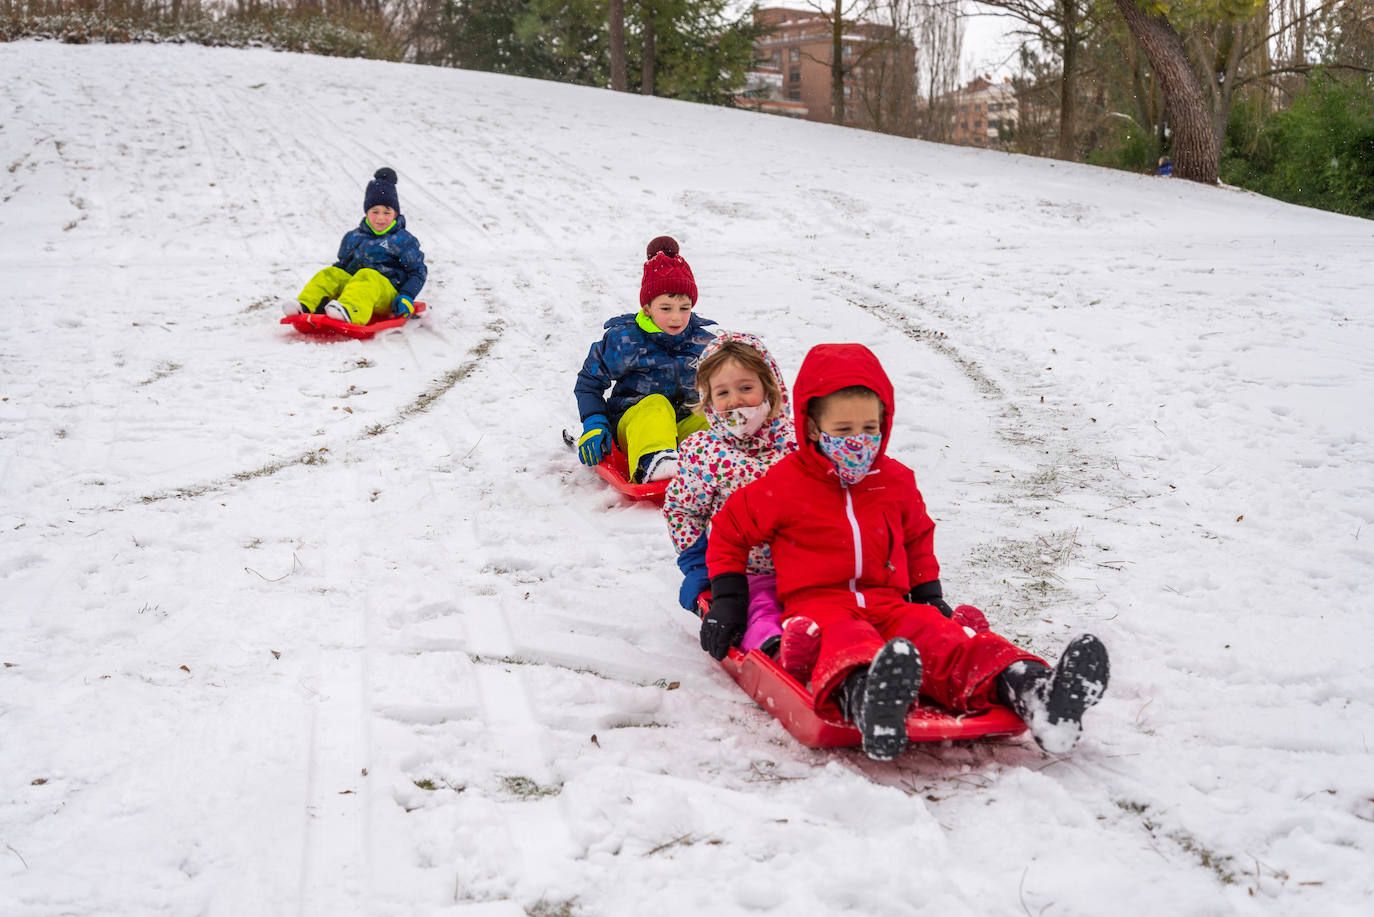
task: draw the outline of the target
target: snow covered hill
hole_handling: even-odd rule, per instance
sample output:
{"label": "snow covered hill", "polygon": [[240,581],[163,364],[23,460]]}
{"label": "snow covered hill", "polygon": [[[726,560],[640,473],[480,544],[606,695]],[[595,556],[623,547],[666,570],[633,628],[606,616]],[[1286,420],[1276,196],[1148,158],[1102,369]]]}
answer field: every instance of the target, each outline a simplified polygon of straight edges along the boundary
{"label": "snow covered hill", "polygon": [[[0,364],[0,907],[6,917],[73,915],[833,915],[1354,915],[1374,897],[1374,597],[1374,323],[1369,276],[1374,225],[1233,191],[496,75],[251,50],[0,44],[0,265],[9,307]],[[893,453],[914,467],[933,512],[947,596],[983,607],[999,631],[1050,657],[1076,632],[1097,632],[1113,651],[1113,683],[1072,756],[1048,758],[1029,741],[916,748],[893,764],[799,747],[699,650],[658,513],[618,501],[561,446],[559,429],[575,424],[572,377],[605,318],[635,308],[643,244],[662,232],[678,237],[699,281],[701,315],[762,336],[790,374],[815,342],[858,339],[882,356],[898,389]],[[316,342],[278,326],[279,310],[360,216],[363,183],[380,164],[397,169],[402,207],[431,264],[425,319],[372,342]]]}

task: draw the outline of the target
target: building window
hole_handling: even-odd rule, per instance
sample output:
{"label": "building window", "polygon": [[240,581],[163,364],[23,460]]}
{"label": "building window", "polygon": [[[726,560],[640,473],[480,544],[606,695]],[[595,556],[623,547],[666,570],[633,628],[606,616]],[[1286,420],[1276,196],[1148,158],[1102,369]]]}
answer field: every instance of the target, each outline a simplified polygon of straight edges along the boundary
{"label": "building window", "polygon": [[960,130],[964,131],[968,131],[968,121],[960,121],[959,126]]}
{"label": "building window", "polygon": [[799,87],[797,88],[791,88],[787,90],[787,99],[793,101],[801,101],[801,91]]}
{"label": "building window", "polygon": [[844,98],[849,99],[853,97],[853,87],[850,85],[844,85]]}
{"label": "building window", "polygon": [[788,58],[789,62],[795,63],[800,61],[800,49],[797,47],[792,47],[788,49]]}
{"label": "building window", "polygon": [[781,50],[774,50],[771,55],[771,60],[774,66],[780,67],[782,62],[781,57]]}
{"label": "building window", "polygon": [[790,68],[789,75],[789,81],[795,83],[800,82],[801,78],[801,67],[795,66]]}
{"label": "building window", "polygon": [[978,112],[982,112],[982,106],[981,102],[974,105],[974,111]]}
{"label": "building window", "polygon": [[849,58],[853,56],[853,46],[848,43],[843,44],[842,52],[843,58]]}

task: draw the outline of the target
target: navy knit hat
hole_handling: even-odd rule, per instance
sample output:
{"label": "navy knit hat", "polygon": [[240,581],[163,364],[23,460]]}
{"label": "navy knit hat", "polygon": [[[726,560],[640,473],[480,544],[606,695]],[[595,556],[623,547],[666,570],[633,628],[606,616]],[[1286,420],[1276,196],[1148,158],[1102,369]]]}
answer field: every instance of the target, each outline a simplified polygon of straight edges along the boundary
{"label": "navy knit hat", "polygon": [[400,213],[399,201],[396,186],[398,179],[396,172],[392,169],[387,167],[382,167],[375,172],[373,180],[369,182],[366,188],[363,208],[365,212],[375,206],[386,206]]}

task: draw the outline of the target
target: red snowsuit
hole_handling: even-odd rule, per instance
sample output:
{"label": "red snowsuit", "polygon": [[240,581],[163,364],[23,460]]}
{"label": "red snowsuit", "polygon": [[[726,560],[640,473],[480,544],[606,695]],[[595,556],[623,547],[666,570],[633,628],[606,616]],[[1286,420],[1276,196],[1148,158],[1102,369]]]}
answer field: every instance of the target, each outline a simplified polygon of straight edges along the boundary
{"label": "red snowsuit", "polygon": [[[1016,660],[1040,660],[992,632],[972,636],[933,607],[904,601],[912,587],[939,578],[939,566],[933,551],[934,526],[910,469],[885,454],[892,423],[894,391],[877,357],[859,344],[825,344],[814,347],[804,360],[793,389],[793,406],[800,448],[774,465],[764,476],[735,492],[712,520],[706,558],[710,576],[745,572],[751,545],[770,543],[784,619],[803,614],[821,624],[821,650],[811,678],[816,708],[833,707],[830,695],[852,669],[867,665],[886,640],[902,635],[919,650],[923,665],[921,693],[950,710],[977,711],[995,702],[994,677]],[[882,446],[870,472],[857,484],[845,486],[830,461],[805,435],[808,402],[855,384],[877,391],[883,405]]]}

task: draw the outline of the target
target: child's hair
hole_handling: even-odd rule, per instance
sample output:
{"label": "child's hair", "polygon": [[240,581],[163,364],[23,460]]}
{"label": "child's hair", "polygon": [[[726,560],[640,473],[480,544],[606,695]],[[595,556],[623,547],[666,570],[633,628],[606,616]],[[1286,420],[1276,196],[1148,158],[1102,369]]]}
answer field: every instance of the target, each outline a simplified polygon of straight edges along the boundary
{"label": "child's hair", "polygon": [[887,409],[882,403],[881,396],[874,390],[864,385],[853,385],[839,389],[826,395],[812,398],[808,402],[806,408],[806,416],[812,420],[818,423],[826,405],[830,399],[870,396],[879,402],[881,418]]}
{"label": "child's hair", "polygon": [[743,368],[758,375],[770,406],[769,418],[775,417],[780,412],[783,401],[781,389],[767,361],[760,352],[753,347],[740,341],[727,341],[707,357],[699,361],[696,370],[696,382],[698,398],[691,408],[698,413],[703,413],[710,400],[710,380],[725,363],[732,361],[739,363]]}

